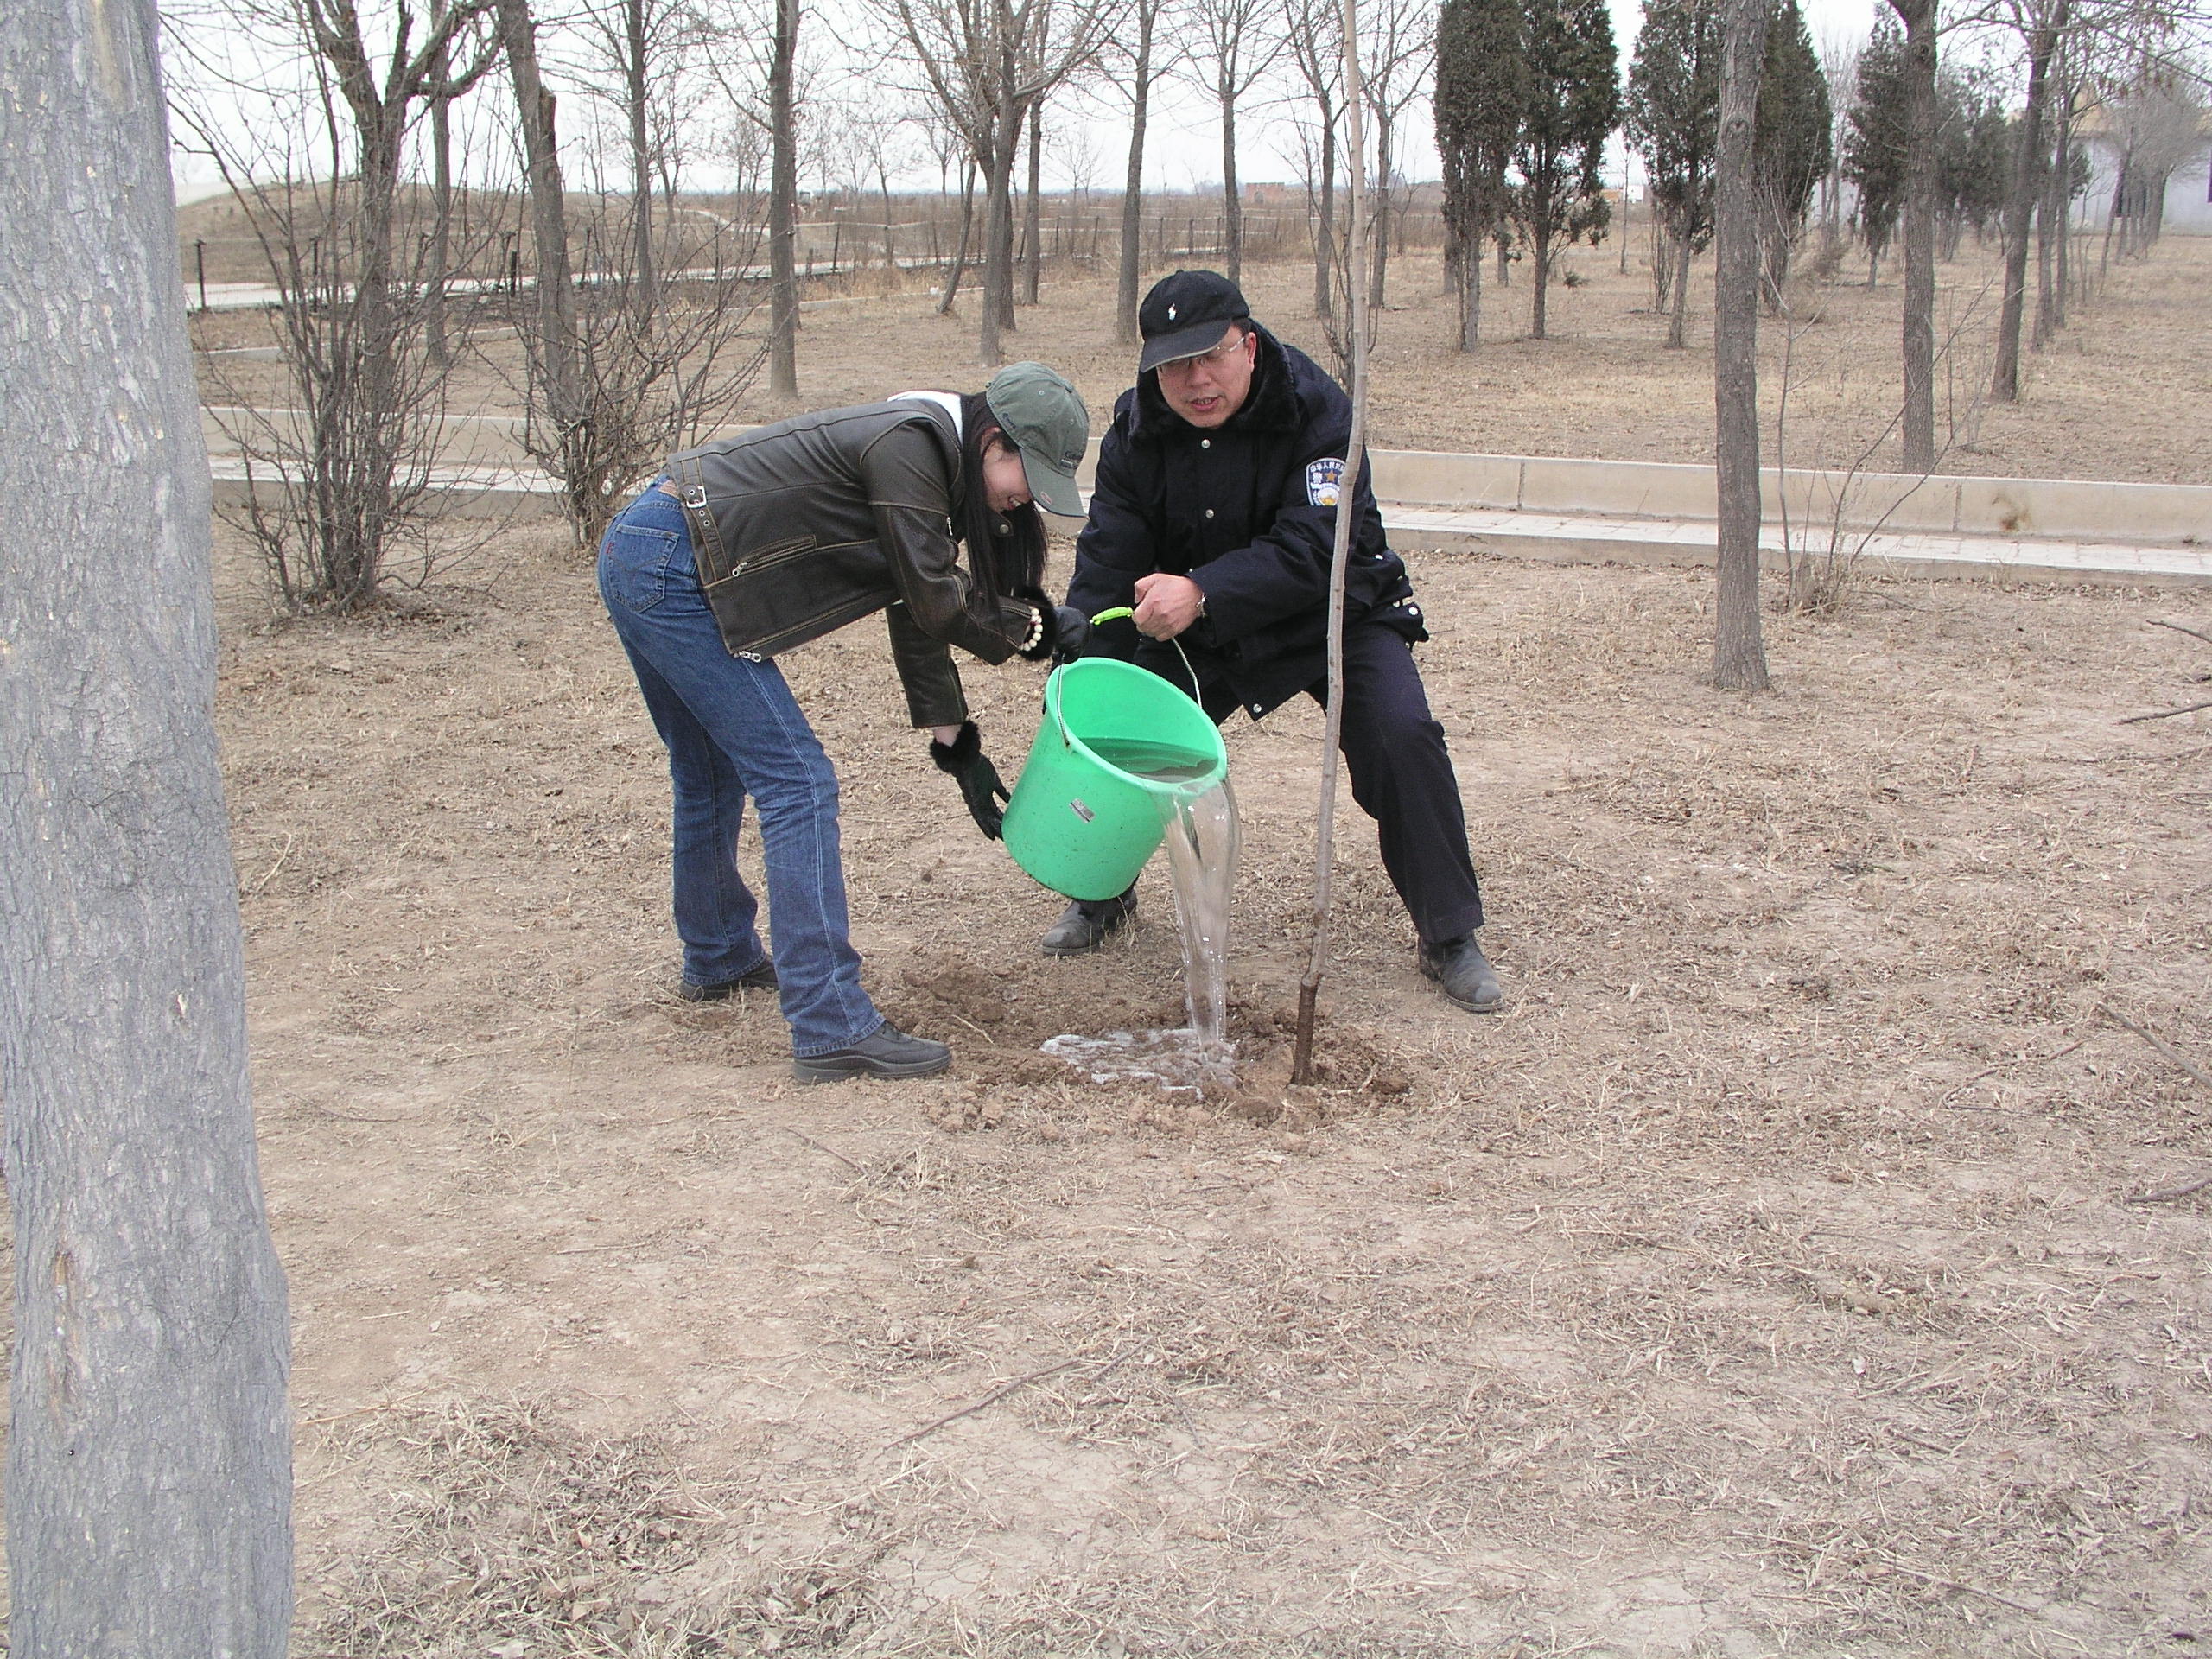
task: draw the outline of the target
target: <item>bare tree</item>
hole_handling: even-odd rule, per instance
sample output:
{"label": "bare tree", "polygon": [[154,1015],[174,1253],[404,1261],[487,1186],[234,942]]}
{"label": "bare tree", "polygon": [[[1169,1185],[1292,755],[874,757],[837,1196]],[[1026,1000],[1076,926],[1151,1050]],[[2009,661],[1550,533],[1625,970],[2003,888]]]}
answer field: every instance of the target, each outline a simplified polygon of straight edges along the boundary
{"label": "bare tree", "polygon": [[1369,303],[1378,310],[1387,308],[1387,269],[1393,225],[1393,185],[1398,124],[1421,94],[1433,67],[1437,22],[1437,0],[1376,0],[1368,11],[1370,24],[1363,63],[1365,95],[1375,120],[1375,181]]}
{"label": "bare tree", "polygon": [[1222,137],[1224,265],[1230,280],[1241,283],[1243,252],[1242,204],[1236,163],[1236,119],[1239,104],[1273,67],[1284,48],[1284,35],[1268,28],[1272,0],[1191,0],[1196,41],[1189,58],[1191,75],[1217,105]]}
{"label": "bare tree", "polygon": [[2016,125],[2012,174],[2005,214],[2005,280],[1990,397],[2001,403],[2016,401],[2019,386],[2019,359],[2024,310],[2030,219],[2043,191],[2048,159],[2043,126],[2053,79],[2050,72],[2069,24],[2072,0],[2015,0],[2010,21],[2027,42],[2028,73],[2025,103]]}
{"label": "bare tree", "polygon": [[1903,378],[1902,465],[1906,472],[1931,473],[1936,464],[1934,312],[1938,132],[1937,67],[1940,0],[1888,0],[1903,27],[1905,111],[1904,289],[1902,328]]}
{"label": "bare tree", "polygon": [[1761,511],[1757,367],[1761,213],[1755,173],[1755,124],[1771,0],[1723,0],[1719,119],[1715,174],[1716,310],[1714,370],[1719,535],[1713,681],[1723,689],[1761,690],[1769,684],[1759,612],[1759,548]]}
{"label": "bare tree", "polygon": [[805,113],[810,103],[810,78],[800,56],[802,14],[800,0],[772,0],[772,19],[765,34],[747,13],[716,10],[700,26],[715,45],[704,54],[705,66],[741,137],[732,148],[740,175],[747,174],[765,148],[767,179],[766,221],[769,282],[768,362],[771,395],[781,398],[797,397],[796,345],[800,326],[796,250],[800,148]]}
{"label": "bare tree", "polygon": [[[632,190],[622,213],[625,233],[608,238],[582,288],[572,281],[567,200],[556,148],[554,97],[543,84],[529,0],[499,0],[500,32],[516,90],[535,232],[536,272],[531,321],[520,331],[526,357],[524,447],[558,486],[562,507],[581,545],[594,543],[626,494],[668,452],[696,439],[733,410],[759,366],[761,353],[744,339],[752,304],[744,283],[728,279],[729,266],[749,264],[750,240],[715,257],[715,277],[673,283],[656,273],[649,216],[640,239],[636,203],[650,215],[651,191],[634,189],[639,165],[649,184],[657,137],[649,130],[632,152]],[[626,110],[652,111],[651,79],[674,67],[649,60],[641,64],[647,82],[625,100]],[[632,264],[642,239],[645,264]]]}
{"label": "bare tree", "polygon": [[1023,302],[1033,307],[1038,302],[1042,262],[1040,195],[1045,104],[1041,99],[1030,111],[1027,122],[1027,176],[1025,194],[1023,243]]}
{"label": "bare tree", "polygon": [[1325,322],[1333,319],[1338,248],[1336,187],[1338,130],[1342,119],[1339,93],[1343,60],[1342,10],[1338,0],[1289,0],[1283,15],[1282,50],[1313,107],[1313,120],[1298,128],[1305,165],[1300,168],[1312,213],[1314,270],[1314,315]]}
{"label": "bare tree", "polygon": [[1343,73],[1350,165],[1351,222],[1347,250],[1351,415],[1340,502],[1335,520],[1326,621],[1326,697],[1318,812],[1312,930],[1307,969],[1300,982],[1291,1079],[1300,1085],[1314,1082],[1313,1052],[1319,991],[1328,961],[1334,814],[1344,698],[1344,632],[1346,584],[1352,541],[1356,487],[1366,466],[1364,442],[1370,321],[1365,289],[1367,267],[1363,137],[1365,107],[1358,48],[1357,0],[1343,0]]}
{"label": "bare tree", "polygon": [[1023,129],[1033,108],[1046,93],[1095,60],[1103,47],[1112,16],[1109,0],[870,0],[893,29],[934,110],[962,133],[985,183],[984,288],[979,354],[985,365],[996,366],[1002,359],[1001,334],[1014,327],[1012,178]]}
{"label": "bare tree", "polygon": [[[2206,146],[2202,83],[2183,67],[2155,54],[2147,46],[2139,49],[2132,78],[2115,83],[2105,103],[2118,152],[2111,223],[2119,229],[2121,256],[2140,253],[2162,234],[2165,194],[2171,174],[2202,154]],[[2152,28],[2151,20],[2143,20],[2138,29]]]}
{"label": "bare tree", "polygon": [[[155,10],[149,0],[53,0],[0,10],[0,381],[7,389],[0,502],[19,526],[0,558],[0,720],[9,753],[0,782],[0,1055],[16,1287],[6,1491],[10,1652],[31,1659],[118,1654],[137,1659],[283,1659],[293,1604],[286,1294],[259,1183],[249,1092],[242,932],[213,711],[216,664],[207,462],[186,334]],[[98,473],[87,487],[54,487],[65,453]]]}
{"label": "bare tree", "polygon": [[1136,45],[1128,54],[1127,86],[1131,103],[1130,133],[1121,213],[1121,233],[1117,269],[1116,339],[1123,345],[1134,345],[1139,339],[1137,315],[1141,270],[1142,180],[1147,129],[1153,89],[1159,80],[1174,71],[1179,54],[1158,38],[1162,20],[1170,16],[1168,0],[1131,0],[1123,32],[1133,24]]}
{"label": "bare tree", "polygon": [[[496,51],[473,33],[489,0],[441,4],[423,20],[404,2],[379,16],[386,33],[373,43],[353,6],[302,0],[296,9],[235,0],[226,19],[301,48],[306,86],[281,88],[192,55],[214,99],[179,98],[178,118],[228,181],[259,245],[281,302],[270,316],[297,407],[223,416],[249,467],[245,516],[283,602],[356,611],[379,604],[388,556],[410,537],[421,536],[443,416],[446,368],[429,353],[426,324],[435,315],[444,328],[444,282],[429,280],[452,252],[443,240],[403,235],[402,167],[410,130],[424,109],[459,99],[491,68]],[[270,116],[268,123],[239,124],[220,100],[248,94]],[[468,60],[453,67],[457,46]]]}
{"label": "bare tree", "polygon": [[1857,100],[1858,67],[1864,43],[1859,35],[1831,29],[1821,34],[1818,46],[1821,67],[1830,92],[1830,162],[1821,186],[1821,222],[1824,242],[1833,247],[1842,237],[1842,170],[1852,107]]}

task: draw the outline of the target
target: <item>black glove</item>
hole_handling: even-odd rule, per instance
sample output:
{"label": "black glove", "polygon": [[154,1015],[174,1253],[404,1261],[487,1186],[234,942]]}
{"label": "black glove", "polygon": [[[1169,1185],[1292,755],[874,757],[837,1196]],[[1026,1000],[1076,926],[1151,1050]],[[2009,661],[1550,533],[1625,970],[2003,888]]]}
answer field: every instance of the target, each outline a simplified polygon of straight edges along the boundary
{"label": "black glove", "polygon": [[932,739],[929,753],[938,767],[955,778],[972,818],[985,836],[995,840],[1001,838],[1003,813],[1000,804],[1011,798],[992,761],[981,751],[978,728],[972,720],[963,723],[954,742],[949,746]]}
{"label": "black glove", "polygon": [[1056,622],[1051,655],[1056,665],[1079,660],[1087,652],[1091,626],[1088,617],[1082,612],[1070,606],[1061,605],[1055,607]]}

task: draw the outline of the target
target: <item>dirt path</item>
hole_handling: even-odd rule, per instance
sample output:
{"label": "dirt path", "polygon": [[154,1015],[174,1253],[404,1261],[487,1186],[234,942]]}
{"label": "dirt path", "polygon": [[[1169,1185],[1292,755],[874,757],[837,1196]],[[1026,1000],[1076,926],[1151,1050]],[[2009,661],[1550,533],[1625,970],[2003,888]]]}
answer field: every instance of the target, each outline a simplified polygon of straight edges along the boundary
{"label": "dirt path", "polygon": [[[2206,596],[1878,584],[1835,620],[1770,620],[1779,693],[1748,702],[1699,687],[1711,594],[1701,575],[1420,556],[1428,681],[1457,752],[1511,1001],[1496,1019],[1459,1016],[1421,985],[1363,819],[1352,820],[1321,1090],[1259,1090],[1232,1113],[1089,1083],[1034,1052],[1046,1036],[1169,1017],[1180,1000],[1163,878],[1147,873],[1143,928],[1096,960],[1048,964],[1032,946],[1055,906],[974,831],[908,732],[878,634],[861,626],[786,660],[842,772],[856,935],[887,1008],[958,1052],[941,1081],[795,1089],[772,1007],[683,1005],[669,994],[664,763],[584,571],[518,536],[491,591],[442,590],[437,620],[259,632],[233,579],[220,699],[247,919],[264,1168],[296,1313],[303,1655],[739,1655],[807,1647],[860,1654],[2152,1654],[2212,1635],[2206,1199],[2124,1201],[2212,1169],[2209,1092],[2096,1011],[2108,1002],[2201,1058],[2212,1053],[2205,717],[2117,727],[2117,716],[2195,699],[2212,652],[2152,618],[2212,629]],[[1257,1077],[1278,1063],[1297,970],[1318,719],[1302,707],[1230,734],[1246,828],[1231,982]],[[1033,723],[1034,669],[969,676],[989,747],[1012,770]]]}

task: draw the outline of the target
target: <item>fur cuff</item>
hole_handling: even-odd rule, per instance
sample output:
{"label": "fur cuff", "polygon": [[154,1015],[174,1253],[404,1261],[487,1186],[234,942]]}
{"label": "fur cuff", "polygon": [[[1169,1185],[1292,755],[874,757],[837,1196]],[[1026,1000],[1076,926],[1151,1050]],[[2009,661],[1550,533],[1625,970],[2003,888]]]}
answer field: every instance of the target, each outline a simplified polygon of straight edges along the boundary
{"label": "fur cuff", "polygon": [[1039,632],[1037,644],[1027,649],[1020,649],[1017,653],[1027,661],[1042,661],[1050,658],[1057,645],[1059,629],[1057,607],[1041,590],[1026,588],[1016,590],[1014,598],[1034,607],[1039,621]]}
{"label": "fur cuff", "polygon": [[938,769],[948,773],[957,773],[977,758],[981,752],[979,729],[972,719],[963,723],[953,743],[949,746],[932,739],[929,747],[930,756]]}

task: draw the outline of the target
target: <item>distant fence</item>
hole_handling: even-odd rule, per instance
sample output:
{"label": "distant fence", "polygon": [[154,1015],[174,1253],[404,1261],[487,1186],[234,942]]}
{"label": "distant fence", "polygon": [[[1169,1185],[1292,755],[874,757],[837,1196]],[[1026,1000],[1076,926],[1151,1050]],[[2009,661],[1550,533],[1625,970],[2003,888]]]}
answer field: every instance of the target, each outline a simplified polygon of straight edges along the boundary
{"label": "distant fence", "polygon": [[[893,199],[892,219],[853,208],[819,209],[796,229],[794,259],[802,277],[821,279],[888,267],[941,270],[950,266],[961,241],[957,198]],[[764,227],[755,217],[757,203],[703,197],[659,219],[653,240],[664,271],[752,279],[762,275],[766,258]],[[1192,204],[1150,202],[1140,220],[1140,266],[1151,269],[1174,263],[1217,263],[1226,257],[1226,219],[1218,208],[1199,211]],[[480,292],[518,289],[535,279],[536,264],[528,232],[516,225],[486,226],[480,213],[469,234],[459,238],[448,279],[457,289]],[[1090,206],[1057,208],[1039,214],[1038,237],[1046,266],[1079,269],[1118,262],[1122,220],[1118,202],[1103,198]],[[194,303],[210,285],[269,281],[268,254],[233,211],[223,230],[181,239],[181,271]],[[1243,257],[1255,263],[1308,258],[1313,251],[1314,216],[1268,207],[1247,209],[1242,218]],[[616,274],[604,251],[624,245],[612,224],[594,223],[579,236],[571,262],[579,284]],[[1394,251],[1440,247],[1445,239],[1442,216],[1432,208],[1395,213],[1389,224]],[[301,259],[342,282],[346,260],[334,251],[343,232],[334,226],[329,237],[304,236]],[[968,255],[971,270],[981,263],[985,210],[977,199]],[[1027,257],[1026,221],[1017,203],[1016,258]]]}

